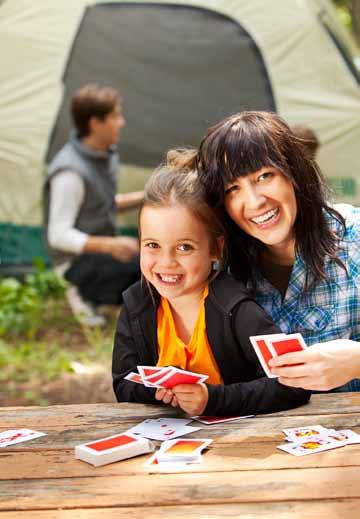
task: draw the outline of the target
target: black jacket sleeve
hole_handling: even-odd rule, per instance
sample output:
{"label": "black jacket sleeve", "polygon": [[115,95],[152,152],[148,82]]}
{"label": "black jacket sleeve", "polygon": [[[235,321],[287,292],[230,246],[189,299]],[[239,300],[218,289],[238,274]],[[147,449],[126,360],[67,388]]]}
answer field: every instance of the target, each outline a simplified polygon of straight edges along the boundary
{"label": "black jacket sleeve", "polygon": [[127,308],[123,305],[117,324],[113,350],[112,367],[113,388],[118,402],[130,402],[160,404],[154,397],[156,389],[152,388],[148,388],[140,384],[123,379],[131,371],[137,372],[137,366],[145,363],[138,350],[136,344],[131,328]]}
{"label": "black jacket sleeve", "polygon": [[243,415],[275,412],[295,407],[307,403],[310,398],[311,393],[305,390],[282,385],[274,378],[266,377],[249,339],[249,336],[282,333],[274,324],[270,318],[260,306],[254,300],[248,299],[239,304],[232,313],[232,330],[241,353],[248,370],[254,373],[254,380],[226,385],[208,385],[209,399],[204,414],[211,415]]}

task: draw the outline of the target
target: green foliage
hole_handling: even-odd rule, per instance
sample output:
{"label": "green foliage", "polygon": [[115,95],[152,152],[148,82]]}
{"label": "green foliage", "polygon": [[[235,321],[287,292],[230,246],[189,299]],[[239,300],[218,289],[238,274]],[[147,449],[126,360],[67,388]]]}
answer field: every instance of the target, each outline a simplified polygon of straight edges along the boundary
{"label": "green foliage", "polygon": [[66,283],[54,271],[46,270],[43,263],[40,259],[36,264],[36,274],[28,275],[23,283],[14,278],[3,278],[0,282],[0,337],[9,334],[13,336],[22,334],[29,338],[33,338],[40,327],[42,323],[42,318],[47,302],[47,298],[58,299],[63,298],[66,288]]}

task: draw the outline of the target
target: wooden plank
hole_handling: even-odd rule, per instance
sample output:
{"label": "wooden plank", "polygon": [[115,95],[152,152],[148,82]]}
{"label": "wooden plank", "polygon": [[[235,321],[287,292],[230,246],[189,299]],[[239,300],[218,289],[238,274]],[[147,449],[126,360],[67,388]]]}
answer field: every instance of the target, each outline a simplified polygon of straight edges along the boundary
{"label": "wooden plank", "polygon": [[33,510],[104,507],[154,506],[235,503],[259,503],[285,501],[293,501],[358,499],[360,495],[358,467],[321,468],[254,471],[248,471],[241,476],[238,472],[225,472],[221,474],[193,473],[171,475],[165,474],[127,476],[96,477],[10,481],[0,482],[0,511]]}
{"label": "wooden plank", "polygon": [[[146,418],[153,418],[161,416],[184,416],[181,412],[168,406],[162,406],[123,403],[119,404],[86,404],[40,407],[7,407],[0,409],[0,419],[1,429],[26,427],[33,428],[64,426],[75,426],[117,423],[138,422]],[[309,404],[290,410],[268,415],[262,415],[261,419],[271,419],[275,417],[296,417],[333,414],[338,414],[340,409],[342,414],[353,413],[360,413],[360,393],[330,393],[313,395]]]}
{"label": "wooden plank", "polygon": [[[284,428],[319,424],[329,428],[341,429],[348,428],[360,433],[359,414],[349,414],[325,415],[318,417],[301,416],[295,417],[273,416],[265,419],[260,417],[221,424],[208,426],[195,422],[191,424],[199,426],[200,430],[187,437],[209,437],[221,443],[230,443],[246,441],[253,442],[275,441],[279,444],[283,442],[284,436],[282,432]],[[147,418],[143,415],[140,419],[122,422],[120,418],[117,423],[97,423],[92,426],[86,425],[78,426],[62,424],[51,428],[46,426],[42,427],[36,425],[33,429],[47,433],[47,435],[29,442],[20,443],[11,447],[11,451],[32,451],[36,449],[69,449],[78,444],[120,433],[134,426]],[[18,424],[18,428],[26,426]],[[6,430],[3,426],[0,430]],[[0,454],[5,450],[1,449]]]}
{"label": "wooden plank", "polygon": [[[275,447],[280,443],[275,441],[257,442],[244,442],[220,444],[216,443],[204,456],[202,464],[186,468],[186,472],[217,472],[282,469],[291,468],[330,467],[345,466],[360,466],[360,445],[354,445],[328,451],[318,455],[312,455],[304,457],[295,457],[280,451]],[[6,452],[0,453],[0,480],[37,479],[76,477],[106,477],[112,475],[144,475],[146,471],[143,466],[149,455],[142,456],[97,468],[74,458],[74,449],[61,451],[53,450]]]}
{"label": "wooden plank", "polygon": [[214,519],[222,518],[245,519],[272,518],[281,519],[302,519],[315,517],[319,519],[358,519],[360,502],[356,500],[345,500],[340,502],[330,501],[304,501],[300,502],[294,501],[263,503],[228,504],[176,506],[107,508],[64,510],[26,511],[22,513],[18,511],[10,512],[0,512],[1,519],[35,519],[100,519],[136,519],[140,517],[148,519],[197,519],[201,518]]}

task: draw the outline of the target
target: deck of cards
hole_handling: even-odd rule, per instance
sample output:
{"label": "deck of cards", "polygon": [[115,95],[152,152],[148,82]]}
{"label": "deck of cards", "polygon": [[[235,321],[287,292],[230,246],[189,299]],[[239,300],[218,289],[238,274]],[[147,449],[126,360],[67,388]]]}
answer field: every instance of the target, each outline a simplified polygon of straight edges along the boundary
{"label": "deck of cards", "polygon": [[130,433],[124,433],[111,436],[98,440],[82,444],[75,447],[75,458],[91,464],[95,466],[99,466],[151,452],[154,450],[154,446],[148,439],[139,437]]}
{"label": "deck of cards", "polygon": [[293,455],[298,456],[302,456],[316,453],[356,443],[360,443],[360,435],[350,430],[342,430],[328,429],[320,425],[315,425],[289,429],[283,429],[288,443],[277,446],[277,448]]}
{"label": "deck of cards", "polygon": [[253,336],[250,337],[251,343],[256,353],[262,367],[264,371],[269,378],[276,378],[278,377],[271,372],[271,369],[268,363],[271,358],[284,354],[303,350],[307,348],[307,346],[301,334],[299,333],[292,334],[276,334]]}
{"label": "deck of cards", "polygon": [[133,382],[145,385],[146,387],[150,387],[170,389],[179,384],[197,384],[205,381],[209,377],[206,375],[198,374],[171,366],[164,367],[152,366],[137,366],[138,373],[132,372],[127,375],[125,379]]}
{"label": "deck of cards", "polygon": [[165,465],[168,469],[169,464],[174,467],[201,462],[202,451],[205,449],[214,441],[210,439],[187,439],[183,438],[181,439],[169,440],[162,443],[160,448],[145,464],[146,467],[156,466],[160,468]]}

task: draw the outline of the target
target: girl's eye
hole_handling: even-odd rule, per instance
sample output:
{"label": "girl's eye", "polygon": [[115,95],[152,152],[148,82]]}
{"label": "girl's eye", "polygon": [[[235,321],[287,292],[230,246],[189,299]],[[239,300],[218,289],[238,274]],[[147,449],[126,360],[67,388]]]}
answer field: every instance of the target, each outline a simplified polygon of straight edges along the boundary
{"label": "girl's eye", "polygon": [[145,247],[152,249],[155,249],[159,247],[159,245],[157,243],[153,242],[149,242],[145,244]]}
{"label": "girl's eye", "polygon": [[185,244],[181,244],[177,247],[180,252],[187,252],[193,250],[193,247],[189,244],[183,243]]}

